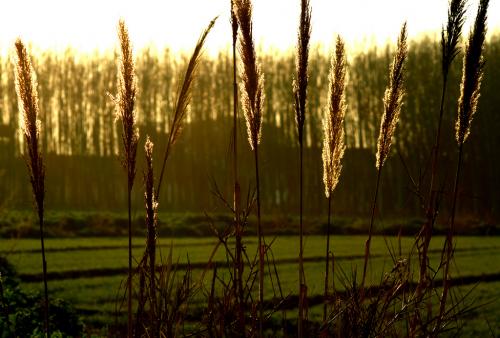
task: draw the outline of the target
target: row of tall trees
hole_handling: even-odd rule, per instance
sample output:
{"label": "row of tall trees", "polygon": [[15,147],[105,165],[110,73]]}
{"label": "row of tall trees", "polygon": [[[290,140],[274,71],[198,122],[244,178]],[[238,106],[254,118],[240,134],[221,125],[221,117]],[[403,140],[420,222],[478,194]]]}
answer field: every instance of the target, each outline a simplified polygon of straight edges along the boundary
{"label": "row of tall trees", "polygon": [[[117,155],[121,143],[119,126],[115,123],[114,104],[107,94],[116,92],[116,62],[113,54],[81,55],[69,49],[66,53],[35,52],[34,63],[38,78],[42,127],[42,143],[47,165],[47,209],[120,210],[127,193]],[[213,58],[206,57],[201,64],[184,134],[173,154],[166,174],[169,178],[161,198],[167,210],[213,211],[217,204],[211,192],[212,178],[231,196],[229,157],[232,105],[232,63],[228,50]],[[405,102],[391,157],[386,163],[379,206],[384,215],[421,215],[413,183],[426,182],[430,165],[429,160],[437,124],[441,81],[439,44],[428,37],[410,44]],[[347,152],[335,202],[336,214],[363,215],[368,212],[373,189],[376,144],[392,46],[357,53],[349,59],[347,97],[348,108],[345,122]],[[266,95],[261,149],[261,193],[263,213],[294,213],[298,208],[296,129],[291,81],[295,66],[292,53],[266,54],[262,59]],[[499,157],[500,103],[500,36],[496,35],[487,44],[485,53],[486,69],[478,114],[472,127],[475,136],[465,146],[464,175],[460,209],[463,214],[480,215],[483,220],[498,220],[500,201],[500,161]],[[163,149],[180,78],[187,60],[166,50],[159,53],[147,49],[137,52],[136,70],[138,81],[137,109],[141,144],[149,134],[156,142],[156,149]],[[19,135],[19,119],[12,64],[4,57],[0,62],[0,188],[6,207],[30,207],[30,192],[21,157],[22,139]],[[321,150],[322,131],[321,118],[327,101],[329,57],[318,50],[311,51],[307,129],[304,153],[304,211],[309,214],[324,211],[326,204],[323,196]],[[457,61],[449,76],[450,89],[445,108],[442,152],[444,192],[448,193],[455,161],[454,126],[456,114],[461,66]],[[253,189],[252,158],[246,143],[241,142],[242,186]],[[135,187],[134,204],[139,211],[142,204],[142,186]],[[244,124],[240,123],[240,136],[246,138]]]}

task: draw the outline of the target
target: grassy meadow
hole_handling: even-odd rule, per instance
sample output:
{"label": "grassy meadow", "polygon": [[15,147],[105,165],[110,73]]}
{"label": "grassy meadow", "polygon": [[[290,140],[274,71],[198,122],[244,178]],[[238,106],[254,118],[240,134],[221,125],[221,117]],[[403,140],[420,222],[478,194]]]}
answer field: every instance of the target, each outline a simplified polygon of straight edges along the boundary
{"label": "grassy meadow", "polygon": [[[49,277],[51,295],[70,301],[74,305],[90,332],[99,333],[118,322],[126,322],[125,309],[120,305],[124,294],[123,282],[126,278],[127,258],[126,237],[96,237],[52,238],[46,240],[47,259],[50,273],[58,273],[58,276]],[[457,238],[454,273],[459,283],[461,277],[476,277],[458,289],[463,293],[472,291],[465,301],[479,307],[472,310],[463,320],[464,332],[490,336],[489,324],[495,335],[500,334],[499,305],[490,301],[500,297],[500,267],[497,263],[500,259],[500,237],[478,237],[466,236]],[[40,291],[40,273],[39,242],[35,239],[0,239],[1,253],[17,268],[23,288]],[[200,237],[166,238],[159,240],[158,254],[166,258],[172,245],[172,256],[175,261],[186,264],[188,260],[196,267],[193,272],[194,279],[200,278],[203,266],[217,243],[217,239]],[[296,246],[298,236],[278,236],[272,247],[284,295],[295,294],[297,253],[289,248]],[[311,235],[306,238],[305,245],[307,249],[305,268],[311,297],[321,295],[324,275],[325,236]],[[339,268],[348,272],[361,269],[365,236],[353,236],[339,235],[332,238],[332,250]],[[399,243],[397,237],[375,236],[372,249],[371,281],[374,285],[393,265],[388,248],[398,251]],[[434,237],[431,244],[431,265],[435,266],[439,261],[444,237]],[[139,260],[145,245],[143,237],[133,237],[134,257]],[[413,238],[401,237],[401,247],[403,255],[407,254],[413,244]],[[225,252],[220,247],[213,260],[223,266]],[[256,237],[249,237],[246,242],[250,253],[256,250]],[[310,310],[312,318],[320,319],[320,311],[317,305]],[[274,293],[267,279],[265,295],[271,299]],[[191,306],[196,314],[195,308],[205,306],[199,297]],[[344,290],[337,276],[336,284],[339,291]],[[96,276],[90,277],[85,273],[93,269]],[[288,310],[288,318],[294,318],[294,310]],[[493,276],[493,280],[482,281],[489,275]],[[205,277],[205,284],[209,285],[209,278]]]}

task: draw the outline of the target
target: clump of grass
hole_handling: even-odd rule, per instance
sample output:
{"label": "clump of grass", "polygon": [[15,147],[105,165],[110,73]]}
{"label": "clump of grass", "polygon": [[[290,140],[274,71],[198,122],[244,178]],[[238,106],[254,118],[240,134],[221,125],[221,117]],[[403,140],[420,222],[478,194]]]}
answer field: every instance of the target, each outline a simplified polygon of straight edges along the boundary
{"label": "clump of grass", "polygon": [[345,149],[344,138],[345,138],[344,125],[344,119],[346,111],[345,95],[346,79],[346,58],[344,42],[339,35],[336,41],[335,53],[332,57],[329,80],[330,81],[328,110],[325,114],[323,121],[324,136],[322,156],[324,173],[323,174],[323,179],[325,187],[325,194],[328,200],[328,215],[327,232],[325,278],[324,295],[325,299],[323,315],[323,321],[326,321],[327,311],[327,301],[329,294],[329,273],[330,241],[331,205],[333,192],[338,182],[342,168],[341,161],[343,157]]}
{"label": "clump of grass", "polygon": [[118,65],[118,95],[114,98],[116,109],[115,108],[116,120],[122,120],[122,139],[124,150],[122,165],[127,174],[127,192],[128,214],[128,278],[127,282],[128,296],[127,300],[128,322],[128,337],[132,336],[132,264],[132,234],[131,195],[136,173],[136,156],[139,137],[139,132],[136,125],[137,119],[137,115],[134,108],[136,97],[136,82],[132,49],[127,28],[124,21],[120,20],[118,24],[118,37],[120,45],[120,57]]}
{"label": "clump of grass", "polygon": [[403,102],[404,91],[403,86],[405,69],[404,67],[408,52],[407,41],[407,25],[405,21],[402,27],[397,44],[397,50],[390,69],[389,81],[389,85],[385,92],[384,99],[384,112],[381,121],[376,159],[376,168],[378,169],[377,180],[372,208],[368,238],[365,245],[365,251],[363,272],[361,284],[362,289],[365,283],[367,267],[370,253],[370,246],[372,235],[376,205],[382,169],[390,150],[393,135],[396,127],[399,120],[399,116]]}
{"label": "clump of grass", "polygon": [[300,166],[299,179],[299,211],[300,215],[299,234],[299,304],[298,329],[298,335],[303,336],[304,329],[303,324],[306,308],[307,290],[303,262],[303,161],[303,156],[304,126],[306,113],[308,74],[309,45],[311,33],[311,8],[309,0],[301,0],[300,21],[298,31],[298,40],[296,52],[296,72],[293,84],[293,89],[295,101],[295,114],[297,127],[299,147]]}
{"label": "clump of grass", "polygon": [[38,103],[37,84],[36,76],[27,51],[22,41],[18,38],[15,43],[15,86],[18,99],[18,104],[22,122],[21,129],[24,136],[26,152],[25,159],[28,169],[39,222],[43,274],[44,294],[44,331],[46,336],[50,337],[49,326],[49,305],[47,281],[47,265],[45,256],[44,235],[44,227],[45,167],[41,150],[40,145],[41,122],[39,119],[40,112]]}
{"label": "clump of grass", "polygon": [[259,333],[262,337],[263,318],[264,278],[264,257],[263,234],[261,223],[261,213],[258,150],[261,137],[262,118],[264,97],[264,77],[259,63],[257,59],[252,30],[252,2],[249,0],[234,0],[235,15],[239,26],[239,51],[241,63],[240,76],[242,80],[241,86],[241,103],[245,116],[249,143],[254,155],[256,186],[257,218],[258,247],[259,265]]}
{"label": "clump of grass", "polygon": [[458,157],[453,196],[453,202],[451,212],[451,219],[443,251],[444,260],[443,281],[443,290],[440,303],[439,319],[436,326],[439,328],[440,320],[444,315],[450,283],[449,269],[453,255],[453,241],[456,210],[460,175],[462,163],[463,146],[470,133],[470,128],[472,120],[476,112],[480,94],[480,90],[484,67],[483,53],[486,31],[487,12],[489,4],[489,0],[480,0],[475,21],[467,42],[463,62],[463,71],[460,92],[460,97],[458,101],[458,113],[455,128],[456,132],[455,137],[458,144]]}

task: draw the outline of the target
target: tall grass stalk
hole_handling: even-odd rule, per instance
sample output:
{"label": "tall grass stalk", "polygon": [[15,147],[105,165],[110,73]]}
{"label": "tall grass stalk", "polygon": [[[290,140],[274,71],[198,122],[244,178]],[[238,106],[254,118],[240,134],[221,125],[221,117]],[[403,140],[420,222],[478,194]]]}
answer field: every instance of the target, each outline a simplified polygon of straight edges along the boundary
{"label": "tall grass stalk", "polygon": [[259,335],[262,336],[263,330],[264,270],[264,257],[263,234],[261,223],[261,211],[258,150],[261,138],[262,119],[264,95],[264,77],[262,73],[260,64],[257,59],[252,30],[252,4],[251,0],[234,0],[235,12],[239,27],[239,51],[241,63],[240,71],[240,75],[242,82],[240,86],[241,94],[241,103],[245,116],[249,143],[254,155],[256,186],[257,216],[258,249],[259,263],[259,302],[258,306],[259,320]]}
{"label": "tall grass stalk", "polygon": [[463,69],[460,93],[460,97],[458,103],[458,113],[455,128],[455,136],[458,146],[458,157],[456,174],[453,195],[453,199],[450,224],[443,250],[445,256],[444,260],[443,279],[443,290],[440,302],[440,308],[438,320],[436,327],[439,330],[439,325],[445,313],[447,297],[450,287],[451,278],[449,274],[449,269],[453,255],[453,241],[457,201],[463,153],[463,146],[469,135],[472,120],[476,112],[480,94],[480,90],[484,69],[483,51],[486,33],[487,9],[488,11],[489,0],[480,0],[477,15],[466,45],[463,63]]}
{"label": "tall grass stalk", "polygon": [[384,164],[388,156],[392,141],[392,137],[395,131],[398,121],[403,102],[404,92],[403,86],[404,82],[405,64],[408,52],[407,41],[407,25],[405,21],[402,27],[397,43],[397,50],[390,69],[389,81],[389,85],[385,92],[384,99],[384,113],[381,120],[376,160],[377,178],[375,192],[371,211],[371,215],[368,238],[365,244],[364,266],[361,284],[361,288],[363,289],[365,282],[368,262],[370,254],[370,246],[372,235],[377,200],[382,170]]}
{"label": "tall grass stalk", "polygon": [[132,49],[127,28],[124,21],[120,20],[118,24],[118,35],[120,46],[120,57],[118,65],[118,93],[115,99],[116,111],[116,120],[120,119],[122,122],[122,138],[124,150],[122,165],[127,173],[127,192],[128,214],[128,276],[127,285],[128,295],[127,299],[128,323],[128,337],[132,337],[133,333],[132,308],[132,235],[131,202],[131,195],[136,172],[136,157],[139,135],[138,128],[136,127],[137,117],[134,107],[136,98],[136,82]]}
{"label": "tall grass stalk", "polygon": [[344,121],[346,109],[345,97],[346,79],[346,59],[344,43],[340,36],[337,36],[335,52],[332,56],[329,80],[329,85],[328,108],[325,114],[323,121],[324,136],[322,158],[323,162],[323,179],[325,187],[325,194],[328,200],[328,214],[326,252],[325,257],[326,259],[325,270],[323,322],[326,322],[327,314],[327,301],[329,294],[329,270],[330,244],[331,212],[332,194],[335,189],[339,179],[342,167],[341,161],[343,157],[345,149],[344,138],[345,138],[344,125]]}
{"label": "tall grass stalk", "polygon": [[238,179],[238,154],[237,150],[238,112],[238,95],[236,47],[238,34],[238,22],[235,11],[234,0],[231,0],[231,15],[232,41],[233,75],[233,128],[232,132],[233,170],[233,178],[234,182],[233,199],[235,234],[236,245],[235,249],[234,286],[235,298],[237,299],[238,319],[240,332],[244,332],[245,328],[244,311],[243,269],[244,268],[243,259],[243,246],[242,242],[243,230],[241,222],[241,206],[240,187]]}
{"label": "tall grass stalk", "polygon": [[465,18],[465,12],[466,0],[452,0],[449,4],[447,24],[445,29],[444,26],[441,33],[442,67],[442,85],[440,107],[435,142],[432,151],[432,163],[426,216],[426,220],[418,236],[420,260],[420,266],[419,283],[416,290],[417,297],[421,297],[423,290],[428,282],[428,249],[432,235],[432,231],[437,217],[439,201],[435,188],[438,172],[438,159],[440,148],[442,124],[447,87],[449,70],[453,61],[460,51],[459,43]]}
{"label": "tall grass stalk", "polygon": [[156,279],[155,275],[156,259],[157,222],[157,214],[158,204],[155,199],[154,188],[153,154],[153,145],[148,135],[145,145],[145,149],[146,169],[144,173],[144,182],[145,192],[144,196],[145,200],[147,234],[147,241],[146,248],[149,260],[149,288],[150,310],[150,318],[151,332],[153,337],[157,337],[159,332],[156,311],[157,307],[156,292]]}
{"label": "tall grass stalk", "polygon": [[298,42],[296,50],[296,72],[293,84],[293,89],[295,101],[295,110],[299,147],[299,159],[300,163],[299,174],[299,212],[300,216],[299,233],[299,301],[298,332],[299,337],[303,336],[304,332],[303,324],[305,312],[305,303],[307,296],[307,288],[305,278],[303,256],[303,182],[303,144],[304,126],[306,113],[308,74],[309,44],[311,32],[311,9],[309,0],[301,0],[301,4],[300,19],[298,33]]}
{"label": "tall grass stalk", "polygon": [[44,320],[44,332],[46,337],[50,337],[49,324],[49,305],[47,281],[47,265],[45,256],[44,235],[44,203],[45,189],[44,184],[45,172],[45,168],[39,142],[41,129],[41,122],[39,118],[40,111],[39,110],[37,88],[37,79],[27,51],[22,41],[18,38],[15,43],[15,85],[18,98],[18,104],[22,123],[21,128],[25,141],[25,148],[27,152],[25,159],[28,169],[39,222],[43,274],[44,296],[43,312]]}

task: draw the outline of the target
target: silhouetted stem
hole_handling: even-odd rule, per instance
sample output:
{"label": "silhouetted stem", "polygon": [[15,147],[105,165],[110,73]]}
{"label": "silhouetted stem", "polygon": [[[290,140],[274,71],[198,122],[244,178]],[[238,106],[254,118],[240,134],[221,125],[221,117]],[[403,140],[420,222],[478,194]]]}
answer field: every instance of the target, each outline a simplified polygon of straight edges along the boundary
{"label": "silhouetted stem", "polygon": [[426,223],[424,224],[422,250],[420,262],[420,274],[419,285],[417,289],[417,295],[421,295],[421,291],[426,281],[428,261],[428,249],[432,235],[432,232],[438,212],[436,200],[438,198],[434,190],[438,168],[438,161],[442,124],[447,83],[447,71],[444,75],[440,107],[440,111],[435,142],[432,153],[432,162],[430,183],[429,192]]}
{"label": "silhouetted stem", "polygon": [[[330,192],[328,199],[328,212],[327,231],[326,254],[325,259],[326,257],[325,270],[325,275],[324,298],[323,321],[326,324],[327,312],[328,295],[329,281],[329,267],[330,245],[330,238],[331,216],[331,199],[332,192]],[[334,276],[331,277],[334,278]]]}
{"label": "silhouetted stem", "polygon": [[300,152],[300,165],[299,180],[300,210],[300,216],[299,235],[300,239],[299,252],[299,308],[298,329],[298,333],[299,337],[303,337],[304,333],[303,321],[304,319],[304,300],[305,296],[304,294],[305,283],[304,278],[303,253],[303,145],[302,140],[299,140]]}
{"label": "silhouetted stem", "polygon": [[258,161],[258,145],[256,144],[254,145],[255,165],[256,183],[257,203],[258,235],[259,264],[259,337],[263,337],[263,301],[264,295],[263,291],[264,269],[264,248],[262,245],[262,239],[263,235],[261,225],[261,218],[260,195],[259,168]]}
{"label": "silhouetted stem", "polygon": [[453,255],[453,241],[455,221],[457,199],[458,195],[459,181],[461,169],[463,148],[463,143],[460,143],[459,147],[457,168],[454,188],[453,197],[453,201],[451,213],[451,219],[449,228],[447,236],[445,243],[444,254],[446,255],[443,276],[443,291],[442,296],[440,302],[440,311],[436,328],[438,328],[443,318],[445,311],[448,292],[450,287],[451,279],[449,275],[449,269],[450,265]]}
{"label": "silhouetted stem", "polygon": [[368,238],[365,244],[365,248],[364,263],[361,287],[363,290],[365,283],[366,275],[368,262],[370,254],[370,247],[372,235],[374,220],[378,194],[379,188],[382,169],[383,166],[381,165],[378,170],[376,187],[372,206],[371,217],[369,231]]}
{"label": "silhouetted stem", "polygon": [[50,337],[49,320],[49,302],[48,298],[47,275],[47,265],[45,256],[44,237],[43,227],[44,219],[43,210],[42,212],[39,207],[38,215],[39,219],[40,235],[42,258],[43,280],[44,286],[44,330],[47,337]]}
{"label": "silhouetted stem", "polygon": [[132,232],[131,209],[131,197],[132,183],[129,179],[128,186],[128,193],[127,197],[128,205],[128,277],[127,281],[128,297],[128,337],[132,337],[133,333],[132,322]]}

